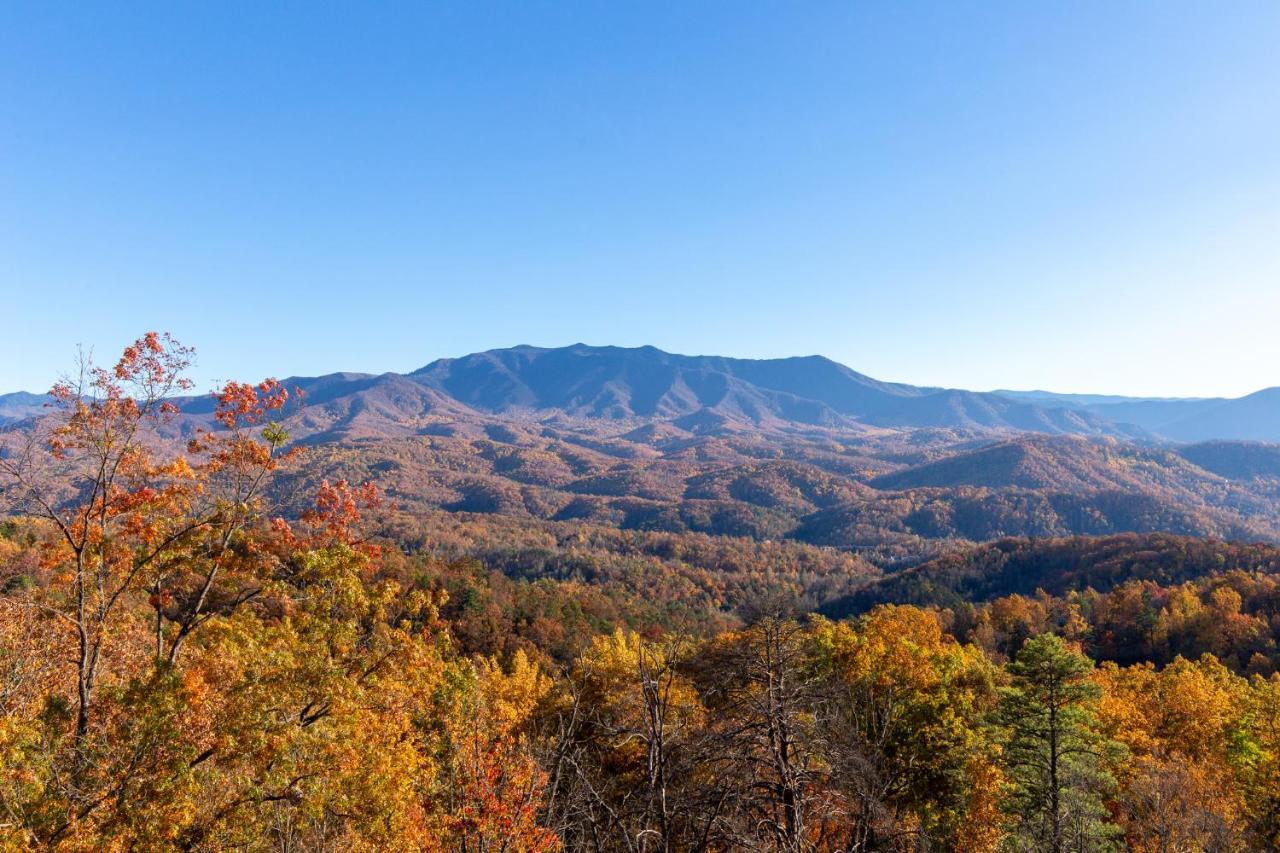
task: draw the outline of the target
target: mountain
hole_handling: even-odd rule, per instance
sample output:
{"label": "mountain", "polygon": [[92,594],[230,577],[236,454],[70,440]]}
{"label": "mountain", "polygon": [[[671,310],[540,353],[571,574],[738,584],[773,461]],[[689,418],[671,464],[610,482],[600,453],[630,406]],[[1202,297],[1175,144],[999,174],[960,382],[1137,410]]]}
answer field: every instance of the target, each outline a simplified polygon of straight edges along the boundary
{"label": "mountain", "polygon": [[[821,357],[756,360],[670,354],[657,349],[578,346],[551,349],[524,346],[435,361],[409,374],[338,373],[285,379],[304,394],[278,415],[295,441],[310,446],[278,497],[311,494],[322,479],[373,480],[396,505],[416,516],[459,514],[562,530],[558,525],[781,541],[846,550],[885,567],[913,564],[955,545],[1007,536],[1103,535],[1131,531],[1280,541],[1280,446],[1216,442],[1174,447],[1151,440],[1148,433],[1101,418],[1088,407],[1155,404],[1162,401],[1039,403],[1007,396],[882,382]],[[208,395],[180,400],[181,415],[164,429],[175,440],[212,425],[213,401]],[[44,411],[41,395],[10,395],[0,400],[9,428]]]}
{"label": "mountain", "polygon": [[1142,403],[1179,403],[1200,402],[1207,398],[1134,397],[1133,396],[1051,392],[1042,390],[1021,391],[1000,389],[991,393],[1011,398],[1042,405],[1059,406],[1078,409],[1089,409],[1096,406],[1137,404]]}
{"label": "mountain", "polygon": [[365,439],[415,435],[442,419],[459,420],[473,419],[476,413],[447,395],[399,374],[389,373],[378,375],[339,373],[315,378],[293,377],[283,381],[287,388],[298,388],[303,392],[302,406],[288,424],[293,434],[313,442],[336,439]]}
{"label": "mountain", "polygon": [[[338,373],[286,380],[307,392],[304,414],[296,423],[295,435],[314,441],[418,434],[451,419],[469,421],[491,417],[597,419],[689,434],[831,430],[854,432],[913,429],[1115,437],[1143,441],[1197,442],[1217,439],[1280,441],[1280,387],[1233,400],[1145,398],[1029,391],[977,392],[880,381],[820,356],[760,360],[672,354],[650,346],[631,348],[577,344],[558,348],[519,346],[435,361],[409,374]],[[46,396],[19,392],[0,396],[0,427],[40,415]],[[212,408],[208,398],[191,398],[182,405],[192,422],[207,421]]]}
{"label": "mountain", "polygon": [[50,400],[47,395],[22,392],[0,394],[0,427],[39,415],[44,410],[45,404]]}
{"label": "mountain", "polygon": [[1217,401],[1215,405],[1182,412],[1158,429],[1161,434],[1178,441],[1204,441],[1213,439],[1280,442],[1280,387],[1273,387],[1236,399]]}
{"label": "mountain", "polygon": [[558,411],[576,418],[657,418],[673,421],[688,417],[692,432],[726,428],[735,422],[774,428],[792,426],[854,429],[923,427],[1130,436],[1142,433],[1084,412],[1018,401],[997,394],[922,387],[879,381],[820,356],[759,360],[677,355],[652,348],[596,347],[579,344],[562,348],[515,347],[436,361],[410,374],[410,378],[443,392],[467,406],[491,413]]}
{"label": "mountain", "polygon": [[1015,400],[1046,406],[1057,406],[1091,414],[1114,423],[1132,425],[1159,437],[1178,442],[1202,442],[1216,439],[1271,442],[1280,442],[1280,387],[1262,390],[1240,398],[1148,398],[1077,394],[1060,394],[1042,391],[997,391],[993,393]]}

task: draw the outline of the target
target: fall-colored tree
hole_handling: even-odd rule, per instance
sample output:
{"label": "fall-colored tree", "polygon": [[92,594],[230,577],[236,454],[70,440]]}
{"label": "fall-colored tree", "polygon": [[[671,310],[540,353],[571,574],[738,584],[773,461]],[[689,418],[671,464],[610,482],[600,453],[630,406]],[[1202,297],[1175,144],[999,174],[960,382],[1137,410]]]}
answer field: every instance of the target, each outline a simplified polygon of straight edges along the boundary
{"label": "fall-colored tree", "polygon": [[996,671],[978,649],[962,646],[943,632],[936,614],[909,607],[884,606],[855,623],[819,622],[812,633],[820,670],[831,689],[818,711],[823,728],[831,734],[834,777],[853,805],[849,845],[852,850],[928,844],[959,846],[963,837],[966,849],[991,849],[1000,829],[987,813],[1001,780],[982,722],[994,704]]}

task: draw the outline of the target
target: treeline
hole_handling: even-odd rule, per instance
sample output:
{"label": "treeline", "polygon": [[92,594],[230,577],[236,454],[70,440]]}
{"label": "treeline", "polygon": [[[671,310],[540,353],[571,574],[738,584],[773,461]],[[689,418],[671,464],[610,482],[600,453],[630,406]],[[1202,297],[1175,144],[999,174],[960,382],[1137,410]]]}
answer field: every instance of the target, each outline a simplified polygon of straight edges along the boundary
{"label": "treeline", "polygon": [[943,633],[933,613],[890,605],[852,623],[767,620],[698,645],[669,638],[648,642],[623,632],[597,640],[563,679],[563,695],[552,703],[541,754],[549,775],[547,821],[572,849],[965,850],[1269,850],[1276,844],[1280,781],[1275,723],[1280,719],[1280,681],[1235,676],[1210,657],[1165,667],[1098,668],[1054,634],[1031,638],[1007,666],[997,666],[976,646],[959,644]]}
{"label": "treeline", "polygon": [[866,609],[875,604],[896,601],[944,607],[966,602],[985,601],[1011,594],[1030,595],[1041,589],[1053,594],[1090,587],[1104,592],[1128,580],[1144,580],[1166,585],[1177,584],[1210,574],[1234,571],[1280,574],[1280,547],[1271,544],[1236,542],[1159,533],[1144,534],[1127,533],[1103,537],[1080,536],[1046,539],[1006,538],[986,544],[957,549],[917,566],[870,584],[842,603],[845,608]]}
{"label": "treeline", "polygon": [[1013,655],[1027,638],[1043,632],[1055,632],[1072,640],[1095,659],[1126,664],[1146,662],[1162,667],[1179,659],[1212,655],[1236,673],[1269,675],[1280,670],[1280,576],[1233,571],[1166,587],[1154,582],[1131,580],[1103,594],[1091,589],[1052,597],[1042,592],[1034,596],[1012,595],[979,605],[964,604],[941,614],[949,630],[961,639],[977,643],[1000,661]]}
{"label": "treeline", "polygon": [[1080,537],[1052,540],[1006,540],[966,549],[885,578],[826,608],[829,616],[863,612],[881,603],[899,601],[942,610],[943,621],[958,638],[979,644],[998,659],[1008,659],[1029,636],[1050,631],[1072,639],[1096,660],[1165,665],[1179,657],[1196,658],[1209,653],[1238,673],[1270,674],[1280,669],[1280,549],[1273,545],[1225,542],[1157,534],[1127,534],[1099,539]]}

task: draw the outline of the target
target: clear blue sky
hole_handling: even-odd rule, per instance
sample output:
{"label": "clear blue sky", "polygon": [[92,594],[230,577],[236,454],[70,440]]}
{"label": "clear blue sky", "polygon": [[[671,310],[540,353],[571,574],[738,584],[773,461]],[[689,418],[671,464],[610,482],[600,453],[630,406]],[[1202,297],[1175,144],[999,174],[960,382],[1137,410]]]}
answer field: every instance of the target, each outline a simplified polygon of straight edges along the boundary
{"label": "clear blue sky", "polygon": [[522,3],[7,3],[0,7],[0,279],[5,324],[0,343],[0,390],[46,388],[80,342],[108,353],[145,329],[168,329],[199,349],[198,381],[349,370],[411,370],[437,357],[517,344],[609,343],[754,357],[822,353],[876,377],[927,384],[1178,395],[1241,394],[1280,380],[1280,3],[1258,2],[763,3]]}

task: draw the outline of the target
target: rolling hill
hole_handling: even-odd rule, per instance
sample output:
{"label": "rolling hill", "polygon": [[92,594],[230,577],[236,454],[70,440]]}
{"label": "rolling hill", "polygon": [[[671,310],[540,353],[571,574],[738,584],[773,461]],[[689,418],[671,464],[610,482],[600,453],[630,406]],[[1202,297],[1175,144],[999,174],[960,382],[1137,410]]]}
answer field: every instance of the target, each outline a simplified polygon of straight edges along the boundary
{"label": "rolling hill", "polygon": [[1068,491],[1177,489],[1188,488],[1200,493],[1222,487],[1219,478],[1195,466],[1183,456],[1163,448],[1139,446],[1108,439],[1089,439],[1071,436],[1053,437],[1023,436],[982,447],[876,478],[870,484],[881,489],[972,487]]}
{"label": "rolling hill", "polygon": [[844,599],[832,603],[824,609],[832,616],[859,613],[886,602],[911,603],[924,606],[953,607],[968,602],[984,602],[1006,594],[1033,595],[1040,589],[1052,595],[1090,588],[1103,593],[1133,579],[1169,585],[1227,571],[1280,574],[1280,548],[1263,544],[1236,544],[1215,540],[1156,533],[1145,535],[1126,534],[1095,538],[1079,536],[1036,540],[1010,538],[954,551],[907,570],[877,580]]}

